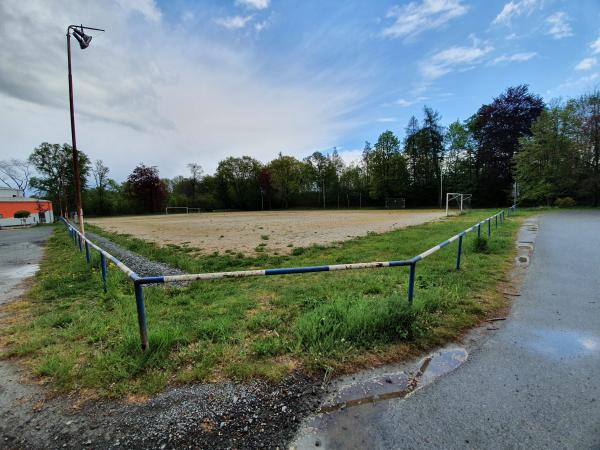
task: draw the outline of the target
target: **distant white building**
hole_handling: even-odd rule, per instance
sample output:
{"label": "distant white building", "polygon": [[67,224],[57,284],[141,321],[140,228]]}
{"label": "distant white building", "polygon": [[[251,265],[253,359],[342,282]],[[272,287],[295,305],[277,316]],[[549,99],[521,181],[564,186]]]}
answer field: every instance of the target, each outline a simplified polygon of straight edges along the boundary
{"label": "distant white building", "polygon": [[24,198],[24,192],[23,190],[6,187],[0,187],[0,197],[1,199],[12,198]]}

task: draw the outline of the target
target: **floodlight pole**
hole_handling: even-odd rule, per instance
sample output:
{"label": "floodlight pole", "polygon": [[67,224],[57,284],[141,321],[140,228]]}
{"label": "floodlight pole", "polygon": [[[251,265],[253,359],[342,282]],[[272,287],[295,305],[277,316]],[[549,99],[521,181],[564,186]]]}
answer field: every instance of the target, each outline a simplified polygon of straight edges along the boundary
{"label": "floodlight pole", "polygon": [[74,101],[72,75],[71,52],[71,30],[76,28],[85,29],[89,29],[99,31],[105,31],[100,29],[73,25],[69,25],[67,29],[67,47],[68,69],[69,100],[70,112],[70,117],[72,144],[72,156],[73,172],[75,191],[75,197],[76,207],[80,231],[83,235],[84,233],[83,213],[81,195],[81,186],[79,164],[79,157],[76,142],[76,137],[74,111]]}

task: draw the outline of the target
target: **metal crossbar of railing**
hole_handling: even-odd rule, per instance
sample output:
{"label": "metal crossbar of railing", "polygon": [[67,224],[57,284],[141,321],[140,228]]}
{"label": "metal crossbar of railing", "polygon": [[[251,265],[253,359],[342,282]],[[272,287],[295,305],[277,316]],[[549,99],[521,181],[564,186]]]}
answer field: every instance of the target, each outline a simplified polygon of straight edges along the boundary
{"label": "metal crossbar of railing", "polygon": [[172,275],[141,277],[115,257],[98,246],[82,234],[70,223],[64,219],[62,219],[71,237],[78,245],[80,252],[85,251],[87,263],[91,263],[90,247],[100,253],[100,261],[104,292],[107,292],[107,259],[112,262],[133,281],[135,295],[142,350],[148,349],[148,338],[143,289],[143,285],[172,283],[189,281],[281,275],[375,268],[409,266],[409,276],[407,293],[408,303],[412,304],[414,297],[414,288],[416,267],[417,263],[453,242],[458,240],[455,269],[460,270],[464,236],[470,232],[476,231],[479,238],[481,234],[481,225],[487,225],[487,237],[491,238],[492,222],[495,221],[495,228],[516,211],[516,204],[505,210],[501,211],[481,221],[435,246],[410,259],[389,261],[296,267],[292,268],[279,268],[226,272],[218,272],[195,274]]}

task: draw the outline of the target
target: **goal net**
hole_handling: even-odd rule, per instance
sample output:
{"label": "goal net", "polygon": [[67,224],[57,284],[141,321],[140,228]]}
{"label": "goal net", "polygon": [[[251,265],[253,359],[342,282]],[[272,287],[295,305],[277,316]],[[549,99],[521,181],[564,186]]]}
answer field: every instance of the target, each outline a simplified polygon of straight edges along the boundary
{"label": "goal net", "polygon": [[385,208],[388,209],[404,209],[405,207],[405,198],[386,198],[385,201]]}
{"label": "goal net", "polygon": [[167,214],[188,214],[190,208],[186,207],[166,207],[165,212]]}
{"label": "goal net", "polygon": [[448,216],[450,212],[456,210],[460,214],[466,211],[471,209],[471,200],[472,196],[471,194],[455,193],[446,193],[446,215]]}

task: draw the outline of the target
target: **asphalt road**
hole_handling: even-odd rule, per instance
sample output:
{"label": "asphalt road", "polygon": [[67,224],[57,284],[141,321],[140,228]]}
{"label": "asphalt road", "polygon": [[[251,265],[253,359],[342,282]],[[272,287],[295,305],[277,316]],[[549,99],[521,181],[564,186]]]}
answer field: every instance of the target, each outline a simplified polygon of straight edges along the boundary
{"label": "asphalt road", "polygon": [[538,449],[600,449],[600,211],[551,213],[540,217],[534,253],[521,290],[506,321],[471,353],[466,362],[433,383],[405,398],[346,408],[337,420],[322,421],[324,428],[310,430],[319,439],[311,438],[310,446],[331,449],[369,448],[374,449]]}
{"label": "asphalt road", "polygon": [[6,302],[10,298],[17,297],[20,290],[20,285],[25,278],[34,274],[38,268],[38,263],[42,256],[43,246],[51,233],[53,228],[50,226],[36,226],[38,227],[7,229],[0,230],[0,304]]}

